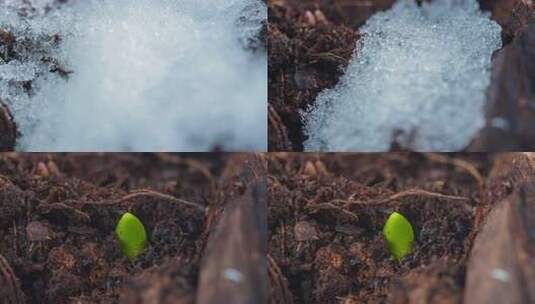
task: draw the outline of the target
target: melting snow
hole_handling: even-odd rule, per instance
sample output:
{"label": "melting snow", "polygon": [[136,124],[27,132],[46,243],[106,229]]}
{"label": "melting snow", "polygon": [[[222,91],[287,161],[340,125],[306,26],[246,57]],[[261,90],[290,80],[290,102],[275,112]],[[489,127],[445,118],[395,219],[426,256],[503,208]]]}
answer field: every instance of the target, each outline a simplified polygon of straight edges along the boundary
{"label": "melting snow", "polygon": [[396,3],[391,10],[374,15],[361,30],[364,35],[359,41],[352,61],[337,86],[321,93],[312,108],[304,114],[305,132],[309,137],[305,144],[305,150],[346,151],[388,151],[394,135],[401,144],[414,150],[453,151],[463,149],[484,124],[484,112],[485,92],[490,80],[491,54],[501,46],[500,27],[485,14],[480,11],[476,0],[436,0],[419,8],[414,1],[400,0]]}
{"label": "melting snow", "polygon": [[[267,76],[265,51],[251,51],[248,46],[254,45],[266,17],[265,4],[259,0],[168,0],[152,1],[108,0],[70,1],[62,5],[54,0],[33,0],[24,2],[17,0],[0,0],[0,28],[10,32],[17,38],[9,63],[2,64],[7,51],[0,46],[0,98],[10,107],[21,134],[16,149],[36,151],[81,151],[165,150],[182,151],[209,150],[218,145],[228,150],[266,150],[266,122]],[[51,72],[59,69],[64,73]]]}

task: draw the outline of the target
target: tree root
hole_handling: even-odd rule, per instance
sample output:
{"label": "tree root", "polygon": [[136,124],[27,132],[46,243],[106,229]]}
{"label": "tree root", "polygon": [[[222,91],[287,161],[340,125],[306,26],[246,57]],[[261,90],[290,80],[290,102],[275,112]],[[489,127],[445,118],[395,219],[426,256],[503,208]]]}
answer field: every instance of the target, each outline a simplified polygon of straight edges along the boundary
{"label": "tree root", "polygon": [[67,210],[74,213],[84,221],[86,222],[90,222],[90,216],[86,213],[66,203],[71,202],[77,203],[73,200],[68,200],[66,201],[53,203],[49,203],[41,204],[37,207],[38,210],[44,213],[48,213],[52,210]]}
{"label": "tree root", "polygon": [[151,198],[155,199],[164,200],[171,203],[175,203],[185,205],[196,208],[201,211],[205,211],[206,208],[204,206],[197,203],[177,198],[173,196],[151,190],[145,189],[140,189],[142,190],[137,190],[130,193],[118,199],[106,202],[88,202],[84,204],[112,205],[122,204],[134,199],[141,198]]}
{"label": "tree root", "polygon": [[484,183],[484,179],[475,166],[468,162],[464,160],[456,158],[452,158],[442,155],[435,153],[423,153],[423,155],[429,160],[433,162],[437,162],[438,163],[451,165],[460,169],[466,172],[472,176],[475,180],[480,188],[480,190]]}
{"label": "tree root", "polygon": [[[323,208],[341,209],[345,213],[350,212],[343,208],[353,205],[369,206],[388,205],[395,201],[410,197],[420,197],[453,202],[457,203],[467,211],[471,213],[473,212],[473,208],[466,203],[471,200],[466,197],[447,195],[435,192],[428,191],[420,189],[410,189],[396,193],[386,198],[368,201],[355,201],[338,199],[332,200],[326,203],[322,203],[314,206],[314,207]],[[343,204],[343,206],[338,206],[335,204]]]}

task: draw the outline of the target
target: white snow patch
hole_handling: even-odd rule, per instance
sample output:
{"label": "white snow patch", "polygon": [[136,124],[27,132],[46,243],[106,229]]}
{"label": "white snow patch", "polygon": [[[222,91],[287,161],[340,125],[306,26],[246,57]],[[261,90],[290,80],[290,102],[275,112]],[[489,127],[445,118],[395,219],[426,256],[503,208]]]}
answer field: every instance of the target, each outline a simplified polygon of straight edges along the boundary
{"label": "white snow patch", "polygon": [[303,114],[306,136],[305,149],[311,151],[388,151],[395,134],[402,145],[414,150],[435,151],[456,151],[464,148],[484,124],[483,108],[485,100],[485,92],[490,80],[491,53],[501,47],[500,26],[489,19],[488,15],[481,12],[476,0],[436,0],[419,8],[413,1],[400,1],[396,2],[391,10],[374,15],[361,30],[364,36],[358,43],[353,59],[336,87],[322,92],[318,97],[313,107]]}
{"label": "white snow patch", "polygon": [[235,283],[240,283],[243,279],[244,276],[243,275],[239,270],[232,268],[226,268],[223,273],[223,277]]}
{"label": "white snow patch", "polygon": [[511,278],[509,272],[503,269],[499,268],[496,268],[491,271],[491,276],[492,278],[501,282],[506,283],[510,282]]}
{"label": "white snow patch", "polygon": [[[266,102],[267,98],[267,76],[265,51],[252,52],[247,45],[256,38],[266,18],[267,11],[264,2],[257,0],[169,0],[151,1],[107,0],[71,1],[57,10],[53,0],[30,1],[38,9],[33,11],[31,18],[19,16],[21,1],[0,0],[0,7],[5,7],[0,14],[0,27],[9,30],[17,39],[17,52],[20,58],[0,66],[0,98],[8,104],[22,135],[18,142],[18,150],[38,151],[206,151],[218,146],[228,150],[267,150]],[[72,72],[66,80],[51,71],[57,64],[42,58],[52,58],[64,69]],[[22,81],[32,80],[32,94],[26,94]],[[56,33],[62,39],[58,42],[53,39]]]}

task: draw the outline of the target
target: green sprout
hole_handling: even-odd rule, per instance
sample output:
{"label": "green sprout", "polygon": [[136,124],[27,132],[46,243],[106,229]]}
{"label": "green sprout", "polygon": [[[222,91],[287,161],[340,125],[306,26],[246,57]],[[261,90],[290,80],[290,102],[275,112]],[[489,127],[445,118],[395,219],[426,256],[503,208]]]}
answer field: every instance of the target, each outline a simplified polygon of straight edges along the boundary
{"label": "green sprout", "polygon": [[123,214],[118,223],[115,230],[117,238],[120,244],[121,249],[124,255],[127,256],[130,261],[133,261],[144,249],[146,245],[147,238],[145,229],[143,225],[139,219],[134,215],[128,212]]}
{"label": "green sprout", "polygon": [[385,224],[383,231],[387,244],[388,249],[391,254],[395,259],[395,260],[399,261],[406,255],[411,251],[412,243],[414,239],[414,232],[412,226],[408,220],[401,214],[397,212],[393,212],[388,218]]}

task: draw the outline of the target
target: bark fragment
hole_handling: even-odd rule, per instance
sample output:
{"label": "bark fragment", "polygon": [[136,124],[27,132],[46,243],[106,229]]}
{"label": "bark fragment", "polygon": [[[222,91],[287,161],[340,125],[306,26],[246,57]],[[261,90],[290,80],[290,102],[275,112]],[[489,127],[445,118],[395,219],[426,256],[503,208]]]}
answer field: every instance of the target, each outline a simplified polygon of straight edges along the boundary
{"label": "bark fragment", "polygon": [[16,134],[16,126],[14,122],[11,114],[8,109],[0,99],[0,152],[13,151],[15,146]]}
{"label": "bark fragment", "polygon": [[0,302],[7,304],[21,304],[25,303],[24,296],[20,288],[19,281],[6,259],[0,254]]}
{"label": "bark fragment", "polygon": [[488,93],[488,99],[486,112],[487,124],[481,133],[481,138],[472,144],[470,151],[517,151],[528,150],[535,146],[535,128],[532,122],[535,118],[535,22],[525,28],[512,42],[496,53],[493,59],[493,64],[491,82]]}
{"label": "bark fragment", "polygon": [[267,225],[266,221],[267,211],[267,199],[265,174],[257,174],[264,171],[260,160],[253,159],[247,162],[246,167],[242,175],[247,183],[244,193],[229,201],[209,238],[200,273],[199,287],[197,293],[197,303],[202,304],[227,303],[245,304],[268,303],[268,282],[266,253],[267,247]]}
{"label": "bark fragment", "polygon": [[[475,239],[467,267],[467,273],[464,303],[509,303],[518,304],[535,302],[535,181],[530,177],[526,182],[510,195],[495,205],[487,217]],[[522,156],[517,158],[512,164],[511,179],[520,180],[525,179],[526,175],[518,173],[534,170],[528,167],[533,164],[533,160],[529,157]]]}

